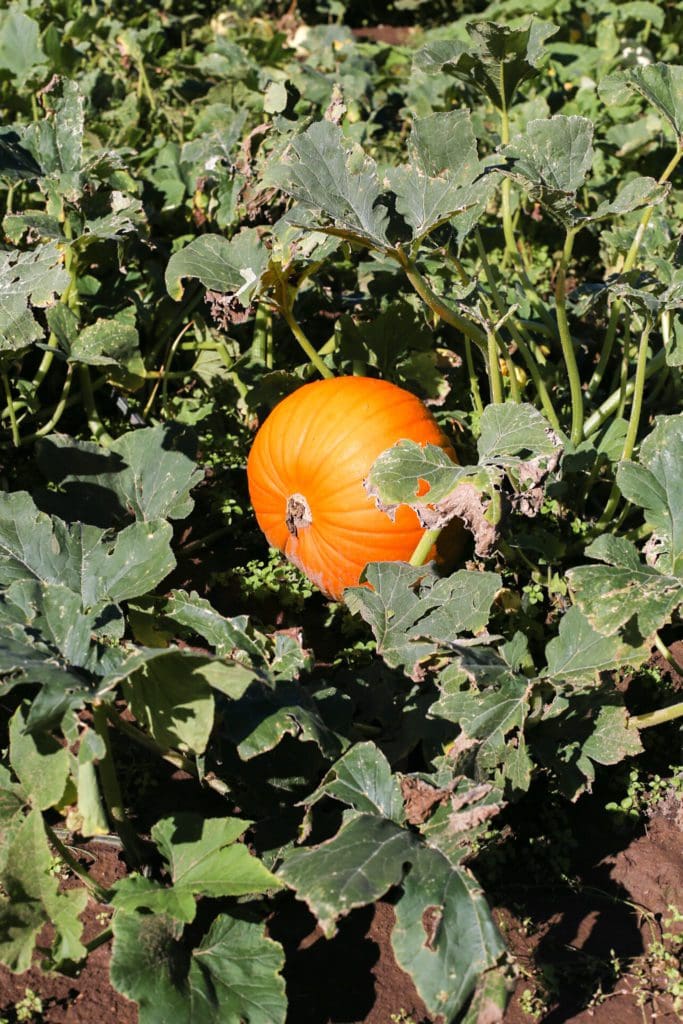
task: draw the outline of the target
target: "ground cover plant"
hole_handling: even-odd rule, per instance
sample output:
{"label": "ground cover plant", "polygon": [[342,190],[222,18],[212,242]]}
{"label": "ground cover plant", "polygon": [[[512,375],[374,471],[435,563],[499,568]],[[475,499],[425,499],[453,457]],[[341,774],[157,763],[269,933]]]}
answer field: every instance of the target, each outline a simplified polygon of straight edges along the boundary
{"label": "ground cover plant", "polygon": [[[0,382],[0,962],[10,971],[78,978],[106,945],[111,989],[136,1004],[139,1021],[305,1022],[292,993],[296,958],[286,930],[305,904],[322,936],[332,939],[364,908],[389,901],[391,955],[414,987],[416,1007],[393,1007],[391,1020],[500,1021],[524,967],[493,904],[530,869],[569,885],[582,808],[591,807],[601,835],[634,832],[660,804],[680,823],[680,612],[683,601],[683,342],[681,245],[683,122],[682,14],[677,4],[495,0],[491,5],[396,2],[397,33],[351,31],[374,12],[340,4],[127,4],[15,0],[0,10]],[[386,518],[416,516],[425,532],[405,561],[372,561],[334,603],[264,540],[251,510],[245,465],[258,429],[276,404],[311,381],[343,377],[384,379],[420,398],[436,421],[434,445],[401,438],[356,482]],[[654,937],[629,974],[634,1002],[679,1013],[681,1002],[680,910],[670,901],[649,922]],[[346,431],[363,427],[323,408],[331,456],[318,438],[315,459],[334,480]],[[101,839],[120,847],[122,870],[100,883],[83,854]],[[560,991],[547,976],[522,988],[525,1019],[539,1019]],[[615,959],[583,974],[586,1004],[628,972]],[[426,561],[443,531],[457,529],[466,539],[451,563]],[[34,986],[25,986],[6,1019],[44,1012]],[[276,444],[258,473],[280,473]],[[96,905],[100,928],[84,933],[84,915]]]}

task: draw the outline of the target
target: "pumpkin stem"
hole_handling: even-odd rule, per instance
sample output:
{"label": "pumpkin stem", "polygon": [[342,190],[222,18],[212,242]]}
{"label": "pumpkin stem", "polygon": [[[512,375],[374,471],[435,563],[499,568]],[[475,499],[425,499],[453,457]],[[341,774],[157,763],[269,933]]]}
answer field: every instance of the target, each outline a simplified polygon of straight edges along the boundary
{"label": "pumpkin stem", "polygon": [[289,497],[287,501],[285,522],[288,530],[293,537],[297,537],[300,529],[304,529],[312,524],[313,520],[312,514],[306,498],[301,493],[295,493]]}

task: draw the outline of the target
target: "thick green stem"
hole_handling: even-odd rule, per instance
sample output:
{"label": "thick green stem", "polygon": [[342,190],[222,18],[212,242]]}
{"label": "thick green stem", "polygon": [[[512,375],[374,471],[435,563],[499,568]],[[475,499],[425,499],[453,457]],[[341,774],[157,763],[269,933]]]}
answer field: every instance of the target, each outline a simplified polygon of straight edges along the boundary
{"label": "thick green stem", "polygon": [[[639,345],[632,405],[628,426],[621,457],[621,461],[630,461],[634,449],[638,433],[642,408],[647,360],[647,352],[649,335],[651,330],[651,325],[647,325],[642,333]],[[604,529],[612,519],[620,498],[620,492],[616,482],[612,488],[606,507],[596,526],[597,531]]]}
{"label": "thick green stem", "polygon": [[7,410],[9,415],[11,428],[13,445],[18,448],[21,444],[21,441],[13,398],[10,384],[7,372],[3,370],[1,374],[2,380],[7,406]]}
{"label": "thick green stem", "polygon": [[403,268],[409,281],[417,293],[435,314],[446,323],[454,327],[476,344],[485,357],[487,353],[487,341],[485,333],[473,323],[446,304],[434,293],[424,277],[420,273],[416,265],[403,254],[403,258],[398,260]]}
{"label": "thick green stem", "polygon": [[628,723],[629,726],[637,729],[643,729],[673,721],[683,716],[683,703],[678,703],[659,710],[630,717]]}
{"label": "thick green stem", "polygon": [[[585,422],[583,434],[584,438],[592,436],[614,413],[619,405],[622,390],[617,388]],[[664,348],[660,350],[649,362],[645,369],[645,376],[646,380],[665,366],[666,361]],[[630,378],[626,386],[626,394],[627,398],[631,396],[635,389],[635,378]]]}
{"label": "thick green stem", "polygon": [[93,879],[62,842],[50,825],[44,822],[44,827],[49,841],[69,869],[80,878],[91,893],[99,902],[105,903],[109,901],[109,893]]}
{"label": "thick green stem", "polygon": [[573,247],[576,232],[568,228],[556,279],[555,294],[557,319],[563,356],[569,380],[571,404],[571,440],[577,446],[582,438],[584,415],[583,395],[576,357],[569,329],[566,311],[566,274]]}
{"label": "thick green stem", "polygon": [[[622,308],[621,300],[617,300],[612,304],[608,325],[598,363],[587,388],[587,394],[589,398],[593,397],[601,383],[613,349],[618,323]],[[631,271],[635,266],[644,235],[653,213],[653,206],[648,206],[643,213],[637,230],[625,259],[622,271],[625,274]],[[665,183],[669,178],[683,157],[683,146],[680,146],[658,180],[659,185]]]}
{"label": "thick green stem", "polygon": [[94,439],[103,445],[107,446],[113,443],[113,438],[109,435],[100,418],[95,405],[93,389],[88,367],[81,364],[79,367],[79,375],[81,386],[81,392],[83,405],[87,415],[89,428]]}
{"label": "thick green stem", "polygon": [[502,385],[502,381],[499,364],[499,348],[494,331],[490,329],[487,333],[487,353],[491,402],[495,404],[502,404],[504,400]]}
{"label": "thick green stem", "polygon": [[472,349],[472,344],[469,338],[465,337],[464,341],[465,347],[465,358],[468,375],[470,393],[472,397],[473,405],[475,412],[479,415],[483,414],[484,408],[481,397],[478,380],[474,365]]}
{"label": "thick green stem", "polygon": [[68,366],[60,400],[55,407],[51,416],[45,424],[30,435],[23,437],[21,443],[25,445],[34,441],[50,433],[58,423],[67,405],[70,391],[73,374],[73,363]]}
{"label": "thick green stem", "polygon": [[112,826],[121,838],[131,866],[138,866],[141,862],[137,836],[126,814],[114,763],[109,733],[107,706],[101,703],[94,703],[92,709],[94,729],[102,740],[105,747],[105,754],[98,764],[102,792]]}
{"label": "thick green stem", "polygon": [[[501,200],[504,237],[507,251],[519,262],[520,256],[515,239],[511,209],[511,179],[506,176],[503,180],[501,188]],[[501,122],[501,143],[506,146],[510,140],[509,116],[505,107],[499,110]]]}
{"label": "thick green stem", "polygon": [[[161,758],[174,767],[198,778],[197,769],[193,762],[177,751],[167,750],[140,729],[123,719],[111,705],[106,708],[106,714],[113,725],[125,736]],[[204,777],[203,782],[222,796],[226,796],[230,791],[229,786],[220,779],[213,777]]]}
{"label": "thick green stem", "polygon": [[683,667],[672,654],[668,647],[664,643],[658,633],[655,633],[654,639],[655,645],[668,664],[674,669],[679,676],[683,679]]}
{"label": "thick green stem", "polygon": [[409,564],[416,567],[422,566],[427,559],[441,532],[441,528],[425,530],[410,559]]}
{"label": "thick green stem", "polygon": [[334,377],[334,373],[327,367],[295,318],[288,303],[282,307],[282,314],[294,336],[311,363],[324,378],[330,379]]}
{"label": "thick green stem", "polygon": [[111,928],[106,928],[87,943],[85,945],[88,955],[101,946],[108,942],[113,936],[113,932]]}

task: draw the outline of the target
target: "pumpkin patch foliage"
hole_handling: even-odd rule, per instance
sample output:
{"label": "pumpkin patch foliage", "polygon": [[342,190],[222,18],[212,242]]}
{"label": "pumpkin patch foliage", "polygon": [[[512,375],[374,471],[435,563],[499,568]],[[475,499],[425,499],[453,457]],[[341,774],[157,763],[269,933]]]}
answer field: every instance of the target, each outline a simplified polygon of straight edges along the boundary
{"label": "pumpkin patch foliage", "polygon": [[[680,230],[683,213],[683,25],[678,4],[624,3],[396,3],[399,35],[354,31],[369,13],[346,3],[122,4],[13,0],[0,11],[0,797],[0,965],[76,976],[95,949],[107,943],[111,987],[136,1004],[140,1024],[194,1021],[295,1024],[291,954],[277,927],[306,905],[326,942],[363,908],[385,899],[393,904],[392,956],[411,981],[431,1024],[501,1022],[521,969],[512,957],[494,904],[511,880],[485,858],[514,836],[515,814],[536,814],[539,789],[566,806],[586,806],[634,765],[659,772],[658,742],[673,762],[683,704],[672,686],[638,687],[657,651],[676,677],[683,601],[683,277]],[[88,869],[86,849],[104,839],[121,850],[125,877],[103,886]],[[95,901],[104,907],[101,933],[85,937],[83,913]]]}

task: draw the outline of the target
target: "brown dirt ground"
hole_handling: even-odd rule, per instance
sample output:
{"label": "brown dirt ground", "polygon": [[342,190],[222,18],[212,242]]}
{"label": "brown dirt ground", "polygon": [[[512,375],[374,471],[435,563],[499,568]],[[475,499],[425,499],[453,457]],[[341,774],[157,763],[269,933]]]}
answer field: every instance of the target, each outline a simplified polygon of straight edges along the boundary
{"label": "brown dirt ground", "polygon": [[[616,854],[603,859],[594,867],[604,881],[602,887],[551,894],[540,884],[528,888],[523,919],[501,906],[494,911],[513,956],[518,979],[503,1024],[675,1024],[681,1020],[668,993],[660,959],[652,955],[652,942],[660,940],[668,905],[680,903],[683,890],[683,804],[672,798],[661,805],[645,833]],[[389,897],[342,919],[336,937],[325,940],[308,910],[296,900],[270,921],[270,932],[287,950],[286,978],[290,1007],[287,1024],[390,1024],[393,1015],[403,1014],[417,1024],[433,1024],[409,977],[396,965],[389,942],[395,914]],[[43,1000],[43,1024],[137,1024],[136,1006],[112,990],[108,980],[109,943],[92,953],[78,978],[44,975],[37,966],[19,977],[0,968],[0,1012],[13,1022],[12,1007],[30,989]],[[93,840],[82,849],[82,860],[96,880],[107,886],[126,871],[117,849]],[[107,908],[91,900],[84,915],[86,942],[107,926]],[[621,964],[617,978],[601,990],[600,969],[616,956]]]}

